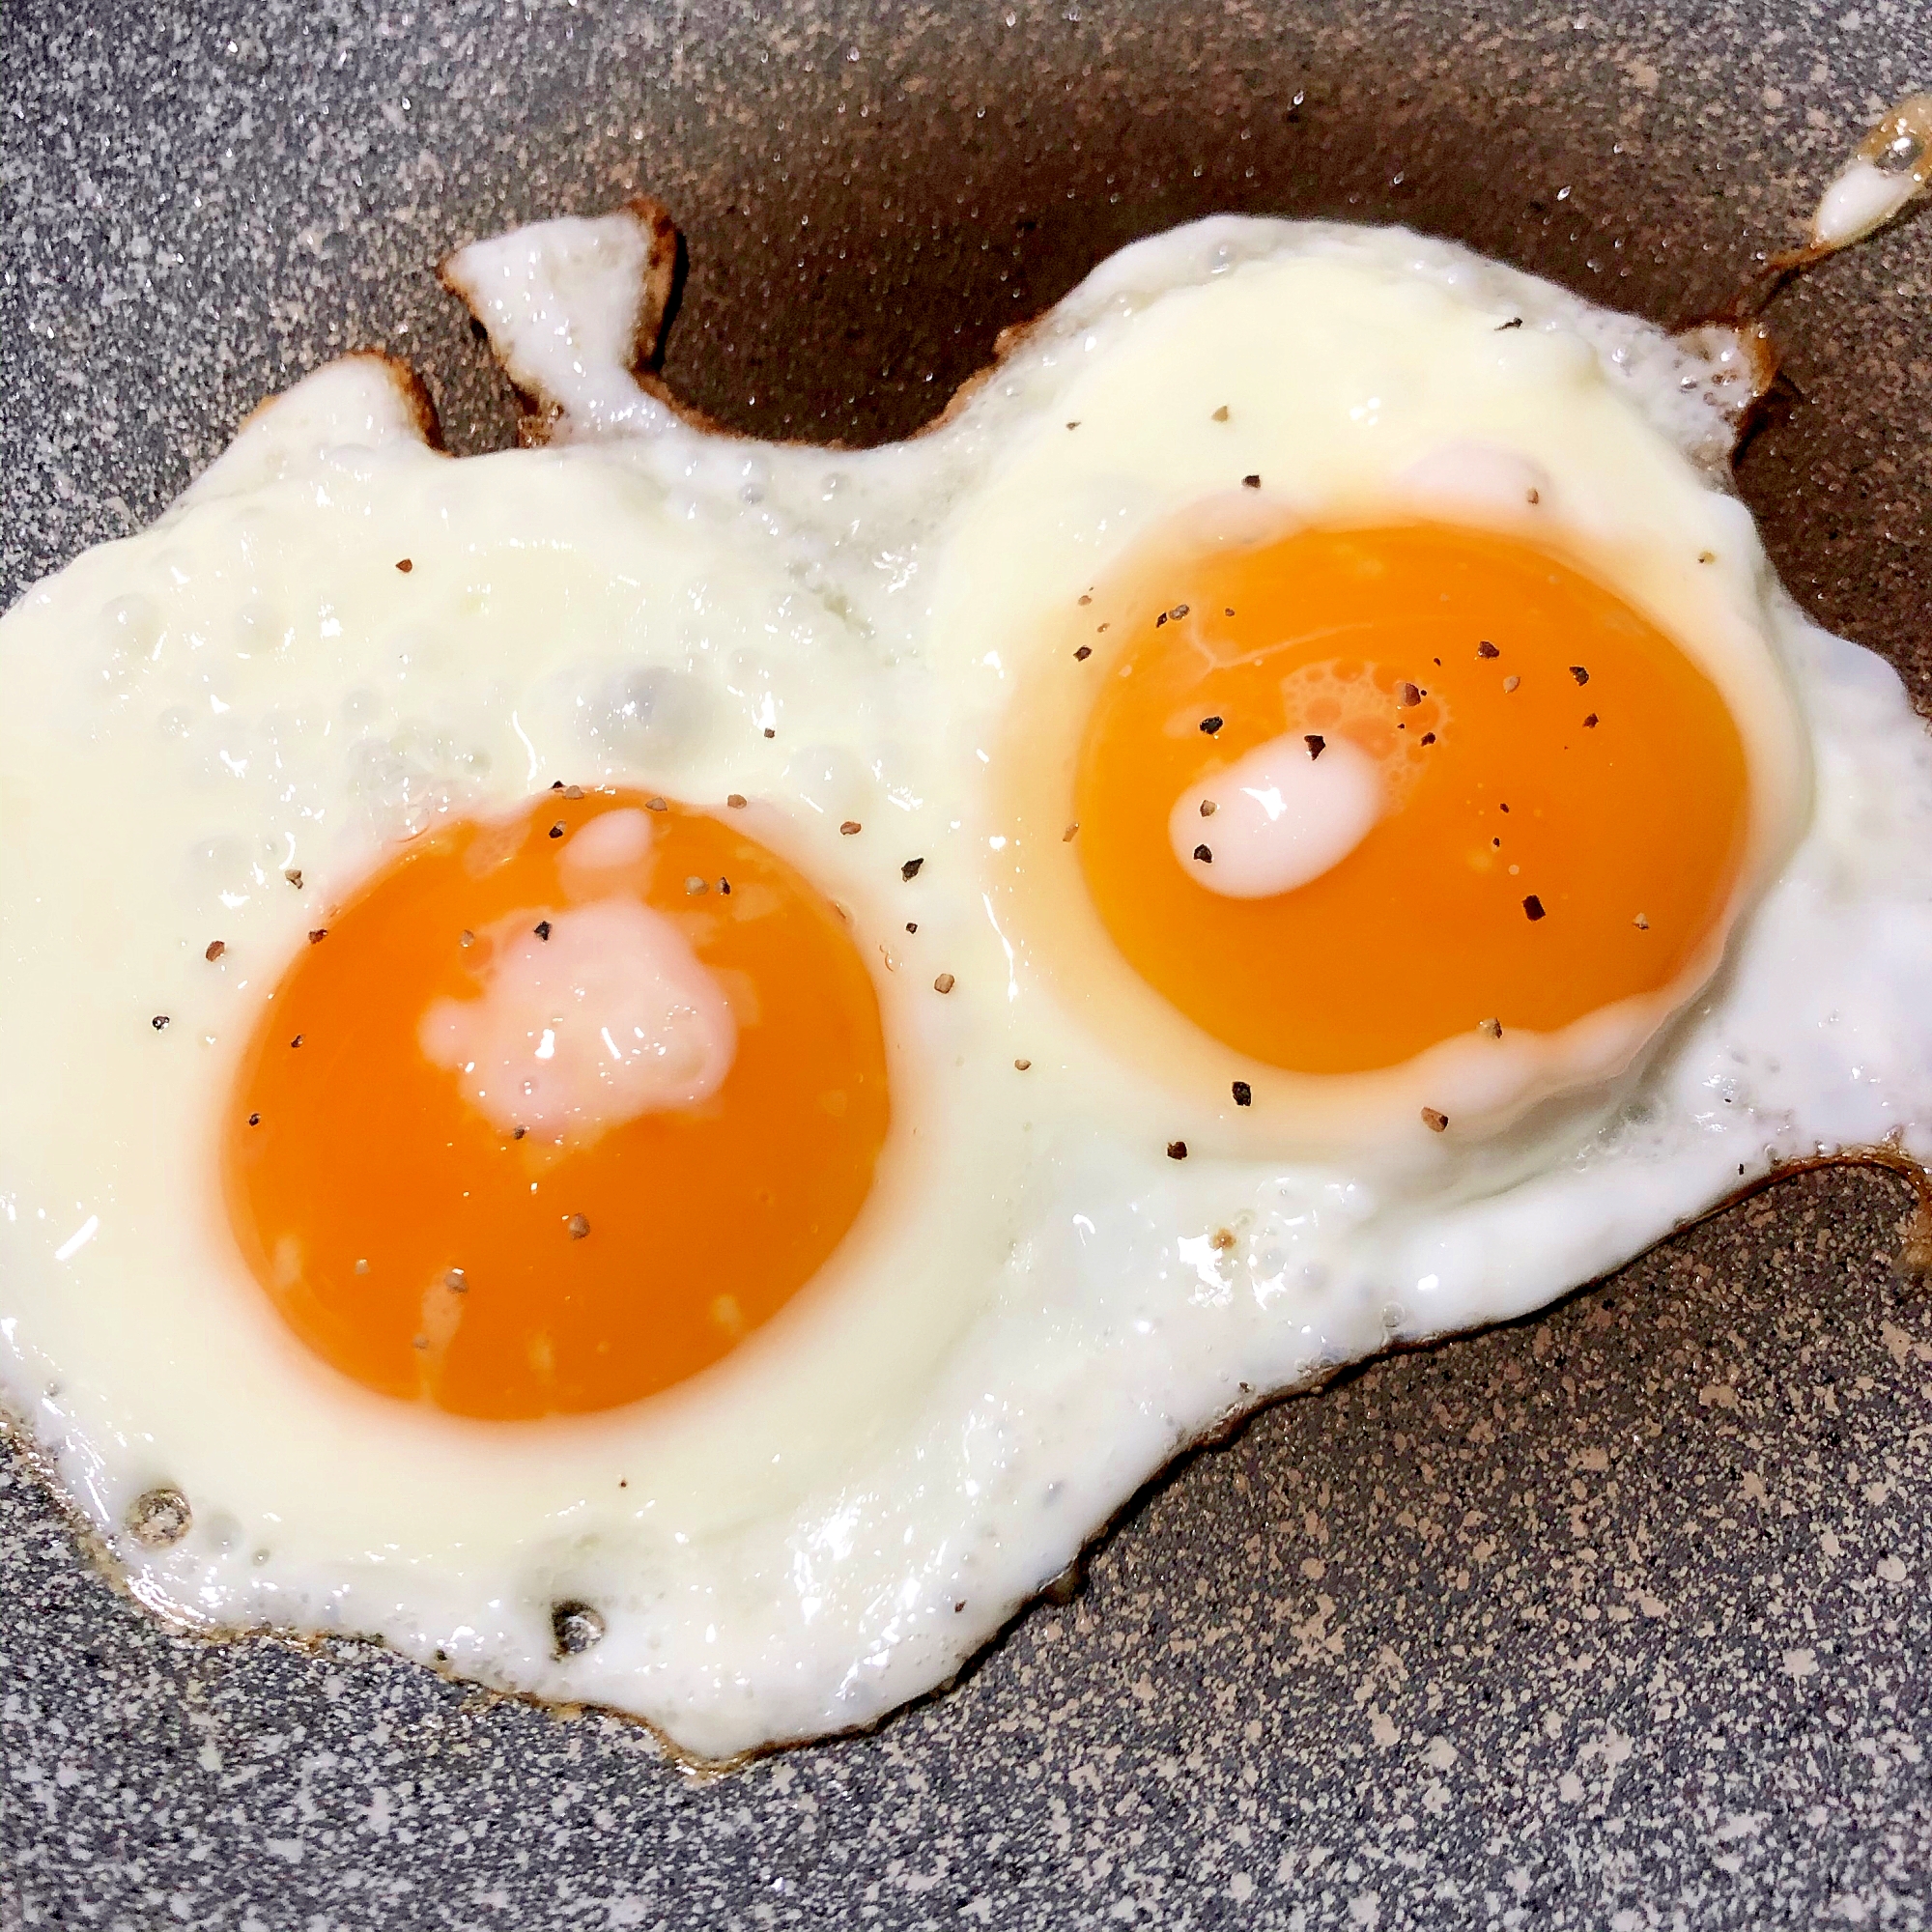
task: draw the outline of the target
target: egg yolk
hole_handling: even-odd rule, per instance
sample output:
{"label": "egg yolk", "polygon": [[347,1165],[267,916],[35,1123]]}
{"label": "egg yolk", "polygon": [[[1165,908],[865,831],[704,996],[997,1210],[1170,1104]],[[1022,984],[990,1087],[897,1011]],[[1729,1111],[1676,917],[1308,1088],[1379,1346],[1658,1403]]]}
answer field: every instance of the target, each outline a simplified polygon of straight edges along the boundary
{"label": "egg yolk", "polygon": [[1077,848],[1090,896],[1114,941],[1141,977],[1208,1034],[1264,1063],[1312,1074],[1386,1068],[1470,1029],[1554,1031],[1612,1003],[1666,989],[1702,954],[1726,915],[1747,848],[1749,793],[1744,742],[1716,686],[1665,634],[1601,584],[1532,544],[1465,527],[1409,526],[1301,530],[1266,545],[1146,569],[1083,611],[1097,684],[1074,779]]}
{"label": "egg yolk", "polygon": [[286,1320],[317,1353],[369,1389],[476,1417],[520,1418],[609,1408],[668,1387],[718,1360],[811,1279],[861,1212],[890,1122],[885,1053],[875,988],[837,909],[782,860],[723,820],[642,793],[547,794],[510,820],[456,822],[412,842],[314,932],[274,991],[243,1059],[225,1129],[224,1179],[231,1223],[249,1267]]}

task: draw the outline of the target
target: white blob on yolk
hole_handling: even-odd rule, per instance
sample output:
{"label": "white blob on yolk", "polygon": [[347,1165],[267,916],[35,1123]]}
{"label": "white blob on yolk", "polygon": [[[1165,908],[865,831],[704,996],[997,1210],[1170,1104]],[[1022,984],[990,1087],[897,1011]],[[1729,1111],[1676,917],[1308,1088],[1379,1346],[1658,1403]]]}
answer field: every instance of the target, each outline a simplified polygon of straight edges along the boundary
{"label": "white blob on yolk", "polygon": [[1202,886],[1230,898],[1262,898],[1289,892],[1323,874],[1347,857],[1376,825],[1383,810],[1383,789],[1378,761],[1346,738],[1285,734],[1259,745],[1225,769],[1182,792],[1168,819],[1174,857]]}
{"label": "white blob on yolk", "polygon": [[[712,1096],[729,1072],[736,1046],[736,1027],[723,989],[668,917],[628,895],[601,899],[566,912],[520,911],[486,937],[480,998],[438,1000],[424,1015],[419,1040],[426,1059],[457,1074],[466,1098],[499,1128],[600,1130],[655,1110],[691,1107]],[[629,814],[613,811],[580,835],[581,841]]]}
{"label": "white blob on yolk", "polygon": [[562,851],[562,863],[567,872],[580,873],[632,866],[640,862],[652,847],[652,830],[646,811],[633,807],[604,811],[570,837]]}

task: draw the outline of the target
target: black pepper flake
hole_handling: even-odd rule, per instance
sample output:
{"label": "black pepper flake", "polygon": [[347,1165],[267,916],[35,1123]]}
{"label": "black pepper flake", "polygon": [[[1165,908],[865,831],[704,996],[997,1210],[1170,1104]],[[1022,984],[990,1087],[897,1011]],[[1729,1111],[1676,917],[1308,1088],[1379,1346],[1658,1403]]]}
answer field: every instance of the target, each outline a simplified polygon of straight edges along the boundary
{"label": "black pepper flake", "polygon": [[1533,923],[1541,920],[1547,915],[1538,895],[1532,894],[1524,898],[1522,902],[1525,915]]}
{"label": "black pepper flake", "polygon": [[327,936],[327,927],[310,929],[307,935],[309,943],[312,945],[321,943]]}
{"label": "black pepper flake", "polygon": [[1077,661],[1085,661],[1092,653],[1092,647],[1084,644],[1076,648],[1073,654]]}
{"label": "black pepper flake", "polygon": [[570,1239],[577,1240],[586,1237],[590,1231],[590,1225],[586,1217],[581,1213],[572,1213],[565,1222],[565,1230]]}
{"label": "black pepper flake", "polygon": [[1476,653],[1479,658],[1486,659],[1494,659],[1500,654],[1497,648],[1491,642],[1485,640],[1479,642],[1476,648]]}
{"label": "black pepper flake", "polygon": [[1520,687],[1520,679],[1518,674],[1511,674],[1504,679],[1502,688],[1506,695],[1512,693]]}
{"label": "black pepper flake", "polygon": [[1176,1140],[1167,1144],[1166,1151],[1168,1157],[1175,1160],[1186,1159],[1188,1151],[1185,1141]]}
{"label": "black pepper flake", "polygon": [[1230,411],[1228,406],[1222,404],[1212,413],[1211,419],[1217,422],[1227,422],[1230,418]]}
{"label": "black pepper flake", "polygon": [[552,923],[547,919],[538,923],[533,929],[535,935],[542,941],[547,942],[552,933]]}
{"label": "black pepper flake", "polygon": [[304,1036],[299,1033],[291,1038],[290,1044],[292,1049],[300,1047],[303,1042]]}
{"label": "black pepper flake", "polygon": [[1434,731],[1423,734],[1420,742],[1424,747],[1436,742],[1436,735]]}
{"label": "black pepper flake", "polygon": [[299,891],[302,886],[302,874],[299,868],[291,868],[284,871],[285,880]]}
{"label": "black pepper flake", "polygon": [[564,789],[564,781],[560,780],[553,781],[551,789],[554,791],[560,791]]}
{"label": "black pepper flake", "polygon": [[709,891],[709,881],[701,875],[688,875],[684,883],[687,895],[699,895]]}
{"label": "black pepper flake", "polygon": [[1082,607],[1090,606],[1093,600],[1091,594],[1082,594],[1077,600],[1077,604]]}
{"label": "black pepper flake", "polygon": [[1496,332],[1502,332],[1521,327],[1524,320],[1519,316],[1514,317],[1497,327]]}
{"label": "black pepper flake", "polygon": [[554,839],[559,838],[564,836],[566,828],[563,822],[556,822],[550,828],[548,836]]}
{"label": "black pepper flake", "polygon": [[763,731],[763,735],[767,740],[775,739],[776,733],[774,727],[765,727]]}
{"label": "black pepper flake", "polygon": [[1597,725],[1599,721],[1598,714],[1592,713],[1587,715],[1583,721],[1583,728],[1593,728]]}
{"label": "black pepper flake", "polygon": [[1210,715],[1201,721],[1199,728],[1205,735],[1213,736],[1223,727],[1224,720],[1220,715]]}
{"label": "black pepper flake", "polygon": [[205,951],[204,955],[205,959],[212,962],[217,960],[225,953],[226,946],[224,941],[218,939],[210,942]]}
{"label": "black pepper flake", "polygon": [[398,572],[404,574],[410,574],[412,570],[412,559],[406,557],[397,561],[395,567]]}
{"label": "black pepper flake", "polygon": [[526,1126],[519,1124],[512,1129],[511,1138],[515,1141],[520,1141],[526,1136],[528,1130]]}
{"label": "black pepper flake", "polygon": [[1252,1104],[1252,1089],[1250,1083],[1242,1080],[1235,1080],[1232,1084],[1232,1094],[1236,1106],[1247,1107]]}
{"label": "black pepper flake", "polygon": [[1321,734],[1304,734],[1304,742],[1308,748],[1311,762],[1318,759],[1325,749],[1325,740]]}
{"label": "black pepper flake", "polygon": [[1067,825],[1063,834],[1063,842],[1070,842],[1079,831],[1078,823],[1074,822]]}
{"label": "black pepper flake", "polygon": [[721,877],[719,883],[719,891],[722,895],[729,895],[732,891],[728,878]]}
{"label": "black pepper flake", "polygon": [[933,982],[934,989],[943,995],[952,992],[956,982],[954,976],[949,972],[943,972],[937,975]]}
{"label": "black pepper flake", "polygon": [[453,1266],[447,1270],[443,1279],[443,1285],[453,1293],[467,1293],[469,1287],[466,1270],[459,1266]]}
{"label": "black pepper flake", "polygon": [[841,835],[849,837],[858,834],[862,829],[861,822],[849,819],[840,823],[839,830]]}
{"label": "black pepper flake", "polygon": [[247,1124],[252,1127],[259,1125],[262,1118],[259,1112],[249,1114],[247,1121]]}
{"label": "black pepper flake", "polygon": [[668,810],[668,803],[662,795],[651,797],[645,801],[646,809],[655,811],[664,811]]}
{"label": "black pepper flake", "polygon": [[1076,430],[1079,425],[1078,419],[1066,422],[1065,427],[1068,431]]}
{"label": "black pepper flake", "polygon": [[1438,1134],[1445,1132],[1450,1121],[1445,1114],[1435,1108],[1426,1106],[1421,1109],[1421,1118],[1425,1125],[1432,1131]]}
{"label": "black pepper flake", "polygon": [[918,927],[917,923],[913,922],[907,922],[905,927],[907,934],[916,934]]}
{"label": "black pepper flake", "polygon": [[1205,843],[1199,843],[1193,850],[1192,857],[1198,862],[1204,864],[1211,864],[1212,856],[1210,848]]}
{"label": "black pepper flake", "polygon": [[1029,1058],[1016,1058],[1013,1063],[1015,1070],[1023,1072],[1030,1069],[1032,1064]]}
{"label": "black pepper flake", "polygon": [[1190,607],[1184,602],[1172,608],[1169,614],[1172,619],[1178,621],[1188,614]]}
{"label": "black pepper flake", "polygon": [[1257,473],[1252,473],[1242,476],[1242,487],[1253,490],[1259,490],[1262,485],[1261,476]]}
{"label": "black pepper flake", "polygon": [[1169,620],[1167,611],[1163,611],[1157,614],[1154,623],[1154,627],[1159,628],[1165,625]]}
{"label": "black pepper flake", "polygon": [[902,863],[901,875],[903,881],[909,882],[919,874],[924,863],[923,857],[917,857]]}
{"label": "black pepper flake", "polygon": [[1218,809],[1215,801],[1208,799],[1203,799],[1199,806],[1199,815],[1205,818],[1214,815]]}
{"label": "black pepper flake", "polygon": [[566,800],[574,801],[582,799],[585,795],[583,788],[580,785],[572,784],[564,787],[563,795]]}
{"label": "black pepper flake", "polygon": [[1405,680],[1398,684],[1396,694],[1399,704],[1406,708],[1412,708],[1420,704],[1423,695],[1421,689],[1412,682]]}
{"label": "black pepper flake", "polygon": [[155,1031],[158,1032],[166,1029],[170,1023],[170,1016],[165,1014],[156,1014],[152,1020],[152,1025]]}
{"label": "black pepper flake", "polygon": [[1589,674],[1586,668],[1579,666],[1573,666],[1569,668],[1572,675],[1579,687],[1587,684],[1589,680]]}

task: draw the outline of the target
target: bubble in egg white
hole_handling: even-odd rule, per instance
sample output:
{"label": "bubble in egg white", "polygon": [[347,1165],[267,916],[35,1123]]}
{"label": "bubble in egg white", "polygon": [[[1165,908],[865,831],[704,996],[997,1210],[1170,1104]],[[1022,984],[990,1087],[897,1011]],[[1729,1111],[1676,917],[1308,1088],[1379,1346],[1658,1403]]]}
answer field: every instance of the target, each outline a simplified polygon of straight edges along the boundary
{"label": "bubble in egg white", "polygon": [[695,673],[669,665],[643,665],[627,668],[601,680],[593,696],[579,699],[582,728],[589,745],[645,769],[692,756],[701,751],[712,728],[717,704],[710,681]]}
{"label": "bubble in egg white", "polygon": [[156,656],[163,632],[160,614],[152,598],[140,592],[133,592],[113,599],[106,605],[104,613],[118,650],[143,661]]}
{"label": "bubble in egg white", "polygon": [[407,726],[387,739],[364,738],[351,749],[349,788],[361,804],[366,824],[380,838],[398,839],[417,837],[439,821],[461,811],[473,800],[493,766],[488,753],[479,747],[465,746],[431,729]]}
{"label": "bubble in egg white", "polygon": [[873,791],[871,777],[849,749],[820,742],[789,756],[783,769],[784,781],[795,796],[816,813],[835,822],[864,821]]}

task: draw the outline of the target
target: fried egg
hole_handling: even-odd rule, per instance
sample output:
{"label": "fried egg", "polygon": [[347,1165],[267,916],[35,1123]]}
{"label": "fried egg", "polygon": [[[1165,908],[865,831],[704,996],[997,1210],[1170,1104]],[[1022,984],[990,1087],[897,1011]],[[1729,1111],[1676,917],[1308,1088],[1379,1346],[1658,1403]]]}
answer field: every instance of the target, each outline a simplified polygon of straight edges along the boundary
{"label": "fried egg", "polygon": [[1750,356],[1721,332],[1685,343],[1455,247],[1399,231],[1219,217],[1133,245],[1098,268],[920,439],[853,454],[718,435],[638,374],[662,323],[668,222],[639,205],[475,243],[445,267],[528,402],[531,447],[451,461],[407,372],[351,356],[270,403],[153,529],[82,555],[0,622],[7,929],[0,943],[0,1380],[49,1471],[141,1604],[192,1630],[364,1634],[469,1681],[633,1714],[703,1760],[867,1722],[947,1678],[1180,1447],[1251,1406],[1382,1348],[1517,1315],[1610,1267],[1785,1159],[1868,1146],[1932,1159],[1932,746],[1889,668],[1810,626],[1778,587],[1724,467]]}

